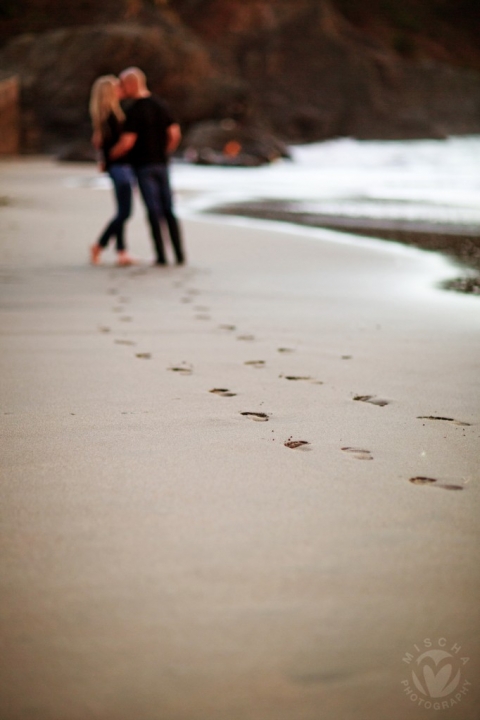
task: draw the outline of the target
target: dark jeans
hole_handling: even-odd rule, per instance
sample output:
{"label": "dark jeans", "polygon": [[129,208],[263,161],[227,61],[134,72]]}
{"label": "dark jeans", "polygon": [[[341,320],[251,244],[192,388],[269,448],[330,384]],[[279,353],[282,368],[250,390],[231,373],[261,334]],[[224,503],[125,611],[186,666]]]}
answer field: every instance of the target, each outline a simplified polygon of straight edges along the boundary
{"label": "dark jeans", "polygon": [[158,262],[163,265],[166,261],[160,221],[165,221],[168,227],[171,242],[175,255],[177,263],[184,263],[184,255],[179,225],[173,211],[172,197],[167,166],[162,164],[148,164],[136,169],[138,185],[147,210],[147,214]]}
{"label": "dark jeans", "polygon": [[131,213],[132,199],[132,188],[134,180],[134,174],[130,165],[122,164],[114,164],[107,170],[112,180],[117,204],[117,212],[115,216],[106,227],[99,240],[98,245],[103,248],[107,246],[110,238],[116,237],[116,246],[117,252],[121,252],[125,250],[124,234],[124,226]]}

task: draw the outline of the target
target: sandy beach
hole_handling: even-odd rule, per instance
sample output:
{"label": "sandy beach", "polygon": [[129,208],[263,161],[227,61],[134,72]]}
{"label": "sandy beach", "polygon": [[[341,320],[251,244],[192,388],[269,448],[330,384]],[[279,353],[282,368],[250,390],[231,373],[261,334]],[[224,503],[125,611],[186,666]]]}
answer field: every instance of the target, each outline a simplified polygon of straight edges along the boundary
{"label": "sandy beach", "polygon": [[[441,291],[437,285],[457,272],[441,255],[371,239],[358,242],[339,232],[251,220],[189,214],[183,218],[189,263],[186,267],[150,268],[151,247],[139,202],[127,234],[132,253],[143,260],[134,268],[115,268],[113,252],[99,267],[88,266],[88,249],[112,210],[111,194],[94,188],[94,166],[57,165],[47,159],[4,161],[0,167],[1,298],[2,548],[0,612],[2,623],[0,717],[5,720],[413,720],[431,717],[476,720],[480,717],[479,567],[480,443],[480,305],[477,297]],[[445,652],[443,671],[425,669],[421,654],[431,648]]]}

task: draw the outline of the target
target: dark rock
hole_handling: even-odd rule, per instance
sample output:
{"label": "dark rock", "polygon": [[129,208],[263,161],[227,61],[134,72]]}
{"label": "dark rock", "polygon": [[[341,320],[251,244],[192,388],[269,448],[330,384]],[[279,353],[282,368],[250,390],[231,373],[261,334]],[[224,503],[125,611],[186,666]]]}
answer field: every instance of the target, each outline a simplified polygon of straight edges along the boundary
{"label": "dark rock", "polygon": [[257,167],[267,163],[266,161],[254,156],[244,153],[240,153],[234,157],[230,157],[220,152],[215,151],[209,148],[205,148],[197,152],[186,152],[185,159],[195,164],[202,165],[212,165],[230,167]]}
{"label": "dark rock", "polygon": [[239,123],[231,119],[220,121],[209,121],[196,124],[191,127],[185,137],[182,145],[185,159],[201,164],[208,164],[238,166],[255,166],[271,162],[282,157],[287,159],[290,155],[285,144],[270,132],[262,128]]}
{"label": "dark rock", "polygon": [[255,116],[279,135],[291,142],[313,141],[339,136],[350,136],[366,139],[397,139],[431,137],[480,132],[480,73],[452,66],[438,60],[406,60],[391,46],[348,22],[338,11],[339,4],[321,0],[286,0],[279,2],[256,0],[248,3],[235,0],[206,0],[202,2],[178,0],[176,6],[184,19],[208,45],[213,55],[232,73],[238,74],[248,84],[250,105]]}

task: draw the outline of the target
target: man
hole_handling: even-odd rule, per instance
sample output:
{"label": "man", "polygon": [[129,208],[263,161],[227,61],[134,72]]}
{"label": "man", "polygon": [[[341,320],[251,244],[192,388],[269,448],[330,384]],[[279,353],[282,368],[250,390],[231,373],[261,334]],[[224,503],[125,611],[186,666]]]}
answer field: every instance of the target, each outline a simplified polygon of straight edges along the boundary
{"label": "man", "polygon": [[131,150],[131,162],[135,170],[140,191],[147,210],[149,223],[157,257],[156,264],[165,266],[166,260],[160,222],[165,219],[167,225],[177,264],[181,264],[185,261],[179,225],[173,211],[173,205],[168,172],[168,157],[179,145],[181,138],[180,126],[173,121],[165,104],[148,90],[144,73],[138,68],[133,67],[121,72],[120,81],[125,98],[134,101],[127,107],[125,124],[120,139],[110,152],[110,158],[114,160]]}

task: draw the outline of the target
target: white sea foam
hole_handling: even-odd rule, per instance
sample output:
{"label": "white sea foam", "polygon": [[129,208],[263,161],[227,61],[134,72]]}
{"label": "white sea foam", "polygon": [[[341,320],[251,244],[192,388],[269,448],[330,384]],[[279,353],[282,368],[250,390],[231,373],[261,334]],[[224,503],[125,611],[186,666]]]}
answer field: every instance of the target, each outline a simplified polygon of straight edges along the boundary
{"label": "white sea foam", "polygon": [[342,139],[291,148],[292,161],[284,160],[258,168],[238,168],[197,166],[180,163],[173,165],[172,176],[179,209],[182,214],[191,214],[220,204],[259,199],[303,202],[302,210],[343,215],[377,218],[382,217],[480,225],[480,135],[436,140],[382,142]]}

